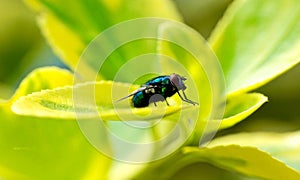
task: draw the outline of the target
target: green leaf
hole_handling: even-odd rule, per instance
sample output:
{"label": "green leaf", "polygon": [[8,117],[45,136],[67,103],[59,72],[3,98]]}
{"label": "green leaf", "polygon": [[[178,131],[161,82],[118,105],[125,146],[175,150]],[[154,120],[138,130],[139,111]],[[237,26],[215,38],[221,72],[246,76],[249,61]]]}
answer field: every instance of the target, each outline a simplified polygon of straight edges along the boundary
{"label": "green leaf", "polygon": [[[198,121],[199,125],[197,131],[202,132],[204,131],[204,127],[207,134],[211,133],[216,132],[219,130],[229,128],[233,126],[241,121],[245,119],[253,113],[258,109],[266,102],[267,102],[267,97],[261,94],[257,93],[249,93],[247,94],[238,94],[233,96],[229,96],[226,102],[225,110],[224,115],[222,119],[213,119],[209,121],[205,120],[206,121]],[[197,139],[198,143],[199,139]]]}
{"label": "green leaf", "polygon": [[223,145],[237,144],[243,146],[249,146],[256,147],[271,154],[271,155],[284,162],[288,165],[296,169],[300,172],[300,132],[284,133],[260,132],[256,132],[252,133],[241,133],[220,137],[212,141],[209,145],[211,147]]}
{"label": "green leaf", "polygon": [[269,0],[262,1],[258,0],[238,0],[233,3],[215,29],[209,41],[212,46],[222,65],[226,79],[227,87],[227,91],[229,94],[249,91],[261,86],[283,73],[298,63],[300,59],[300,40],[299,36],[300,28],[300,5],[298,0],[279,0],[275,1]]}
{"label": "green leaf", "polygon": [[[12,109],[14,112],[20,115],[57,118],[64,119],[74,119],[77,117],[87,119],[100,116],[101,120],[146,120],[153,119],[172,114],[186,108],[197,108],[197,106],[187,105],[181,105],[179,99],[179,98],[170,101],[171,106],[166,106],[161,103],[159,108],[145,107],[147,108],[131,108],[129,100],[130,99],[119,102],[117,100],[127,95],[127,92],[131,92],[139,87],[123,83],[114,83],[111,81],[102,81],[94,83],[85,83],[72,86],[59,87],[55,89],[38,92],[33,93],[27,96],[22,97],[13,104]],[[91,104],[87,103],[90,98],[95,98],[96,107]],[[73,95],[78,92],[82,95],[80,96]],[[95,95],[90,93],[95,89]],[[72,99],[76,96],[78,99]]]}
{"label": "green leaf", "polygon": [[[176,20],[180,20],[181,18],[172,2],[168,0],[141,0],[133,1],[115,0],[111,1],[105,0],[97,0],[75,1],[70,0],[66,1],[52,0],[27,0],[28,4],[40,14],[39,21],[44,34],[54,50],[64,61],[68,65],[74,70],[76,66],[81,54],[90,41],[94,38],[101,32],[113,25],[126,20],[144,17],[156,17],[167,18]],[[131,52],[125,52],[126,54]]]}
{"label": "green leaf", "polygon": [[[95,178],[100,179],[107,178],[111,160],[96,150],[86,139],[76,121],[67,121],[49,118],[27,117],[15,115],[10,109],[11,102],[5,103],[0,102],[0,111],[0,177],[7,179],[44,179],[46,176],[55,179],[88,179]],[[71,84],[73,77],[68,71],[53,67],[46,67],[37,69],[31,73],[24,79],[12,100],[13,101],[19,97],[43,89],[54,88],[58,86]]]}
{"label": "green leaf", "polygon": [[190,157],[184,157],[190,160],[192,159],[196,159],[209,162],[214,165],[229,170],[235,171],[246,175],[264,178],[269,179],[296,179],[300,178],[300,174],[292,169],[288,167],[283,163],[275,159],[268,154],[257,149],[252,147],[243,147],[235,145],[230,145],[226,146],[218,146],[211,148],[205,148],[201,149],[193,147],[184,148],[184,154]]}
{"label": "green leaf", "polygon": [[[300,174],[283,163],[274,158],[270,155],[253,147],[243,147],[236,145],[228,145],[226,146],[220,146],[200,148],[196,147],[184,147],[181,152],[166,160],[158,166],[151,168],[153,169],[148,168],[148,170],[145,174],[141,174],[137,177],[146,177],[150,179],[158,178],[167,179],[184,167],[193,164],[201,162],[208,163],[214,166],[233,172],[242,174],[248,176],[261,178],[266,179],[300,179]],[[165,173],[158,173],[163,172]]]}
{"label": "green leaf", "polygon": [[259,108],[266,102],[267,102],[267,97],[261,94],[257,93],[252,93],[248,94],[241,94],[233,96],[231,96],[227,99],[224,117],[222,120],[220,127],[222,129],[228,128],[243,120],[253,113]]}

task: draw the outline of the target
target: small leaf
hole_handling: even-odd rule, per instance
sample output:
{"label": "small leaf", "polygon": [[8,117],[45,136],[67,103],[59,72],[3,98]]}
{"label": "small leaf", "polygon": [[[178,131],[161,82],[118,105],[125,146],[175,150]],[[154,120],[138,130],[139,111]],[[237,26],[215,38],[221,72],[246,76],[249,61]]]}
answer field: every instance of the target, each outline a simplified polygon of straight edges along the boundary
{"label": "small leaf", "polygon": [[253,113],[259,108],[266,102],[267,102],[267,97],[261,94],[257,93],[252,93],[248,94],[240,94],[235,96],[231,96],[227,99],[224,117],[221,123],[220,128],[223,129],[228,128],[243,120]]}
{"label": "small leaf", "polygon": [[[55,51],[62,59],[68,65],[74,70],[84,49],[88,44],[92,40],[101,32],[113,25],[126,20],[142,17],[159,17],[180,20],[181,18],[172,2],[168,0],[149,0],[127,1],[122,0],[116,1],[101,0],[101,1],[95,0],[77,1],[67,0],[69,1],[50,0],[27,0],[27,3],[40,14],[40,24],[43,31],[50,44]],[[112,66],[114,63],[110,62]],[[125,52],[126,54],[131,52]]]}
{"label": "small leaf", "polygon": [[244,146],[249,146],[256,147],[271,154],[273,156],[284,162],[288,165],[296,169],[300,172],[300,132],[284,133],[260,132],[255,132],[253,133],[241,133],[220,137],[212,141],[209,145],[211,147],[223,145],[227,145],[234,144]]}
{"label": "small leaf", "polygon": [[[267,97],[261,94],[257,93],[250,93],[248,94],[238,94],[233,96],[229,96],[226,102],[225,110],[224,115],[222,119],[213,119],[208,121],[206,120],[202,121],[198,121],[199,125],[197,131],[202,132],[205,130],[206,133],[209,134],[216,132],[219,130],[229,128],[233,126],[246,118],[256,111],[259,108],[266,102],[267,102]],[[199,139],[198,137],[195,141],[199,144]]]}
{"label": "small leaf", "polygon": [[47,89],[50,89],[62,86],[71,85],[73,82],[73,76],[69,71],[55,67],[45,67],[41,68],[37,68],[32,72],[24,79],[23,79],[14,95],[11,100],[11,102],[13,102],[22,96],[35,92]]}
{"label": "small leaf", "polygon": [[[181,169],[189,165],[197,163],[202,162],[208,163],[214,166],[233,172],[239,173],[248,176],[261,178],[266,179],[300,179],[300,174],[291,168],[287,166],[283,163],[274,158],[265,152],[261,151],[256,148],[252,147],[244,147],[236,145],[228,145],[226,146],[219,146],[202,148],[194,147],[184,147],[180,153],[176,154],[171,158],[167,159],[163,162],[157,162],[158,166],[152,166],[152,168],[147,168],[147,170],[144,174],[142,173],[136,178],[143,177],[147,177],[148,179],[152,179],[157,178],[166,179],[170,178],[174,174]],[[165,173],[158,173],[163,172]]]}
{"label": "small leaf", "polygon": [[[162,106],[159,108],[153,108],[149,107],[143,108],[132,108],[129,103],[129,99],[122,102],[115,102],[119,99],[127,95],[126,93],[138,88],[138,86],[130,86],[129,84],[115,83],[108,81],[101,81],[96,83],[85,83],[74,86],[67,86],[58,88],[51,90],[46,90],[38,92],[22,97],[13,104],[12,109],[15,113],[22,115],[44,117],[67,119],[74,119],[78,117],[85,119],[99,116],[103,120],[144,120],[153,119],[169,115],[189,107],[192,108],[196,108],[196,106],[187,105],[182,106],[173,100],[169,101],[172,106]],[[88,102],[94,102],[89,100],[94,98],[95,100],[96,106]],[[76,93],[80,93],[77,97]],[[95,91],[95,94],[90,93]]]}
{"label": "small leaf", "polygon": [[299,52],[300,42],[299,34],[300,28],[300,5],[298,0],[279,0],[275,1],[269,0],[264,1],[256,0],[238,0],[233,3],[215,29],[209,41],[212,46],[222,65],[224,73],[226,78],[227,92],[231,94],[249,91],[261,86],[283,73],[298,63],[300,59],[300,50]]}

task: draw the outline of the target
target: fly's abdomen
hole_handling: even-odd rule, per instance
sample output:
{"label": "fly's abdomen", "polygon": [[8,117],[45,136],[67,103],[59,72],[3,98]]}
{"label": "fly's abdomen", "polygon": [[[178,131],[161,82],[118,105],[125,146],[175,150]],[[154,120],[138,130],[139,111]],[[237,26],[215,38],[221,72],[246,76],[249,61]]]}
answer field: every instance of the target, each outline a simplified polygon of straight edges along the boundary
{"label": "fly's abdomen", "polygon": [[143,91],[139,92],[133,96],[132,102],[134,107],[147,107],[149,104],[150,97],[143,93]]}
{"label": "fly's abdomen", "polygon": [[170,81],[169,76],[160,76],[158,77],[153,79],[149,81],[145,84],[147,88],[137,93],[133,96],[132,102],[134,107],[145,107],[149,106],[150,103],[155,103],[161,101],[165,101],[167,97],[171,97],[173,95],[177,92],[177,90],[172,84]]}

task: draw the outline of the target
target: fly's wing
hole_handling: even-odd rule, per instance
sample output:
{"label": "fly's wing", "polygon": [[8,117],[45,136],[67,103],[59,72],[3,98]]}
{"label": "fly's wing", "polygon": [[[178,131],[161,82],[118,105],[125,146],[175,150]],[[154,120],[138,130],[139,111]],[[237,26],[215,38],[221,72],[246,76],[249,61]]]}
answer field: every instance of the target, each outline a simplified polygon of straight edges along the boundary
{"label": "fly's wing", "polygon": [[116,101],[117,102],[121,101],[130,97],[133,96],[139,92],[149,89],[153,88],[155,86],[150,85],[146,85],[144,86],[143,86],[138,89],[134,91],[128,95]]}

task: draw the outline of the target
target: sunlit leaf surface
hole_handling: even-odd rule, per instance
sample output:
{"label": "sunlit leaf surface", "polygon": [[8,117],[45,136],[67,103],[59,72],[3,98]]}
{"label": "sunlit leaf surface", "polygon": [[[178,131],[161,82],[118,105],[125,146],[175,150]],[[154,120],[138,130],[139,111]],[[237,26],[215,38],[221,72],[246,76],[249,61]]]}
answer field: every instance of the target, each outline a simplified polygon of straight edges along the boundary
{"label": "sunlit leaf surface", "polygon": [[243,120],[254,112],[259,108],[266,102],[267,102],[267,97],[261,94],[257,93],[251,93],[247,94],[241,94],[227,98],[226,107],[224,117],[220,126],[221,129],[228,128],[239,122]]}
{"label": "sunlit leaf surface", "polygon": [[43,90],[50,89],[58,87],[67,85],[71,85],[73,82],[73,77],[72,73],[67,70],[62,69],[55,67],[45,67],[43,68],[38,68],[36,69],[32,72],[22,81],[14,95],[11,100],[11,102],[13,102],[22,96]]}
{"label": "sunlit leaf surface", "polygon": [[[218,146],[201,148],[195,147],[184,147],[181,152],[173,156],[172,158],[166,159],[164,163],[158,166],[154,166],[148,169],[148,172],[145,172],[145,176],[150,179],[159,178],[157,177],[167,179],[173,176],[174,173],[178,171],[182,168],[189,165],[197,163],[207,163],[214,166],[225,170],[231,172],[236,172],[243,175],[260,178],[267,179],[299,179],[300,175],[298,172],[287,166],[283,163],[274,158],[269,154],[258,149],[254,147],[245,147],[237,145],[225,145],[223,146]],[[160,173],[162,171],[165,173]],[[201,169],[198,170],[201,172]]]}
{"label": "sunlit leaf surface", "polygon": [[299,140],[300,136],[300,132],[283,133],[261,132],[254,132],[252,133],[240,133],[217,138],[211,142],[209,146],[212,147],[216,146],[223,145],[235,144],[243,146],[249,146],[256,147],[271,154],[273,156],[284,162],[288,165],[294,168],[300,172],[300,142]]}
{"label": "sunlit leaf surface", "polygon": [[[191,105],[184,105],[183,107],[174,100],[170,100],[171,106],[167,106],[161,103],[159,107],[132,108],[129,102],[130,98],[121,102],[116,101],[126,95],[129,89],[133,90],[138,88],[138,86],[133,86],[133,89],[129,84],[119,83],[114,83],[110,81],[101,81],[96,83],[89,83],[79,84],[75,86],[71,86],[61,87],[56,89],[37,92],[21,98],[14,103],[12,107],[14,112],[20,115],[57,118],[64,119],[76,119],[77,116],[83,119],[86,119],[99,116],[103,120],[130,120],[128,121],[137,120],[147,120],[169,115],[188,107],[193,108],[197,108]],[[94,89],[95,93],[95,100],[96,106],[87,103],[87,98],[92,98],[91,89]],[[73,91],[75,89],[83,95],[76,100],[77,106],[74,106],[73,97],[74,96]],[[116,93],[114,97],[112,93]]]}
{"label": "sunlit leaf surface", "polygon": [[263,1],[257,0],[236,0],[226,12],[222,19],[214,30],[209,41],[220,61],[226,78],[227,90],[228,93],[234,93],[252,90],[263,85],[289,69],[299,62],[300,58],[300,50],[299,52],[300,42],[299,34],[300,28],[300,4],[298,0],[280,0],[276,1],[268,0]]}

